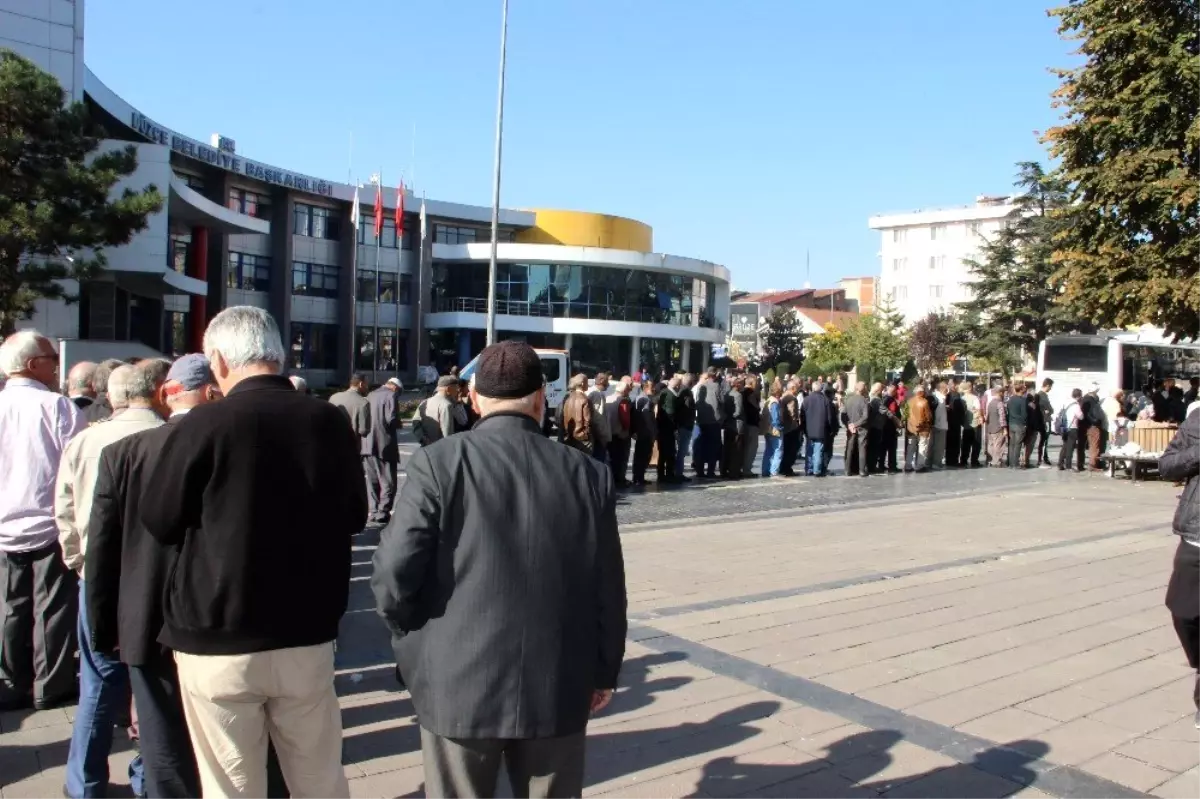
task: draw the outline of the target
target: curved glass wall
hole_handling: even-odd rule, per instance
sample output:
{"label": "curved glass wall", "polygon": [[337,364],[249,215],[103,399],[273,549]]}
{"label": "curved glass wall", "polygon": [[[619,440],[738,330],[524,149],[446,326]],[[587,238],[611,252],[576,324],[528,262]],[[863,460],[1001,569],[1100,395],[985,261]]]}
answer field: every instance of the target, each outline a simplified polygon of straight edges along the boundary
{"label": "curved glass wall", "polygon": [[[714,281],[624,268],[565,264],[497,264],[497,313],[510,315],[570,318],[712,327],[714,323],[711,307],[715,293]],[[433,308],[435,312],[486,312],[488,265],[479,263],[435,262],[433,266]]]}

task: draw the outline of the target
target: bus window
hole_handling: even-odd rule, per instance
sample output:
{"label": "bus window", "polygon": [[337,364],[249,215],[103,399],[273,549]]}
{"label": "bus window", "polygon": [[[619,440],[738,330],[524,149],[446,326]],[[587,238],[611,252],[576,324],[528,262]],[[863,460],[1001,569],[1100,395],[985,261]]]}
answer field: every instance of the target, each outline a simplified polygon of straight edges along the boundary
{"label": "bus window", "polygon": [[1046,344],[1043,367],[1043,371],[1105,373],[1107,369],[1107,347],[1103,345],[1073,344]]}
{"label": "bus window", "polygon": [[561,364],[559,359],[553,358],[542,358],[541,363],[544,379],[547,384],[551,384],[555,382],[560,378],[561,372]]}

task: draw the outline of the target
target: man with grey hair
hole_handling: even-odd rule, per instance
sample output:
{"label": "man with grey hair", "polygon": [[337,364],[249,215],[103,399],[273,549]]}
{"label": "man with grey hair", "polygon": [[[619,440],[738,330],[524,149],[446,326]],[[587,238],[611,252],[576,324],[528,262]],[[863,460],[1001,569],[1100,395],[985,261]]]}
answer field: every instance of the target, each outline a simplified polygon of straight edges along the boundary
{"label": "man with grey hair", "polygon": [[63,451],[86,424],[76,405],[56,391],[59,358],[50,340],[34,331],[22,331],[7,338],[0,346],[0,368],[9,378],[0,398],[0,599],[5,610],[0,658],[0,710],[55,707],[74,699],[76,689],[74,665],[76,597],[74,575],[64,566],[54,517],[54,485]]}
{"label": "man with grey hair", "polygon": [[862,380],[855,384],[854,389],[845,395],[842,419],[846,426],[846,439],[844,459],[844,476],[854,476],[869,477],[871,469],[868,454],[868,446],[870,406],[866,397],[866,384]]}
{"label": "man with grey hair", "polygon": [[84,410],[84,417],[89,425],[109,418],[114,410],[108,396],[108,383],[112,372],[117,368],[126,364],[116,359],[106,359],[99,364],[93,372],[92,381],[92,388],[95,399],[93,403]]}
{"label": "man with grey hair", "polygon": [[[66,770],[66,792],[71,798],[101,795],[107,790],[114,723],[128,706],[130,691],[127,668],[115,657],[92,650],[86,599],[89,576],[84,569],[88,540],[87,535],[102,452],[106,447],[130,435],[163,425],[158,398],[170,364],[157,358],[115,368],[108,379],[108,394],[115,408],[125,408],[104,423],[90,426],[68,444],[59,467],[55,496],[55,515],[64,562],[79,575],[78,643],[80,654],[80,702],[75,714]],[[140,757],[135,757],[130,771],[135,793],[141,793],[142,769]]]}
{"label": "man with grey hair", "polygon": [[67,395],[81,411],[94,403],[96,396],[92,383],[97,364],[90,361],[81,361],[73,366],[68,373],[67,382]]}
{"label": "man with grey hair", "polygon": [[183,704],[204,796],[267,796],[268,737],[274,742],[284,777],[292,794],[348,798],[349,789],[342,763],[342,729],[334,681],[334,642],[348,601],[352,536],[362,531],[367,517],[366,489],[360,476],[360,442],[338,409],[323,400],[297,392],[281,373],[286,355],[277,324],[265,310],[239,305],[215,315],[204,334],[204,351],[224,400],[193,408],[167,437],[155,466],[155,479],[141,490],[139,511],[147,532],[165,546],[180,548],[164,597],[162,630],[157,640],[174,652]]}

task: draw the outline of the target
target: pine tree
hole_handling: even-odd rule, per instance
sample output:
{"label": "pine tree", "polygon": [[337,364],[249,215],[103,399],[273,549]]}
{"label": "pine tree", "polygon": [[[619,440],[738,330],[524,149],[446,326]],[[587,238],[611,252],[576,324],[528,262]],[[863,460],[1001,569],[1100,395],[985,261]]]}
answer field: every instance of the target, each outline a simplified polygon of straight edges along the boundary
{"label": "pine tree", "polygon": [[880,319],[891,332],[900,335],[904,328],[904,314],[896,308],[890,295],[886,295],[875,306],[872,315]]}
{"label": "pine tree", "polygon": [[803,359],[803,339],[800,322],[796,315],[791,309],[777,307],[767,319],[765,332],[762,338],[762,363],[773,366],[783,361],[795,364]]}
{"label": "pine tree", "polygon": [[1055,258],[1063,288],[1062,302],[1076,315],[1106,328],[1148,323],[1160,326],[1176,336],[1192,337],[1200,330],[1200,221],[1200,118],[1196,97],[1200,96],[1200,9],[1196,0],[1069,0],[1068,4],[1048,12],[1059,19],[1061,36],[1078,41],[1084,63],[1076,68],[1055,71],[1062,83],[1054,94],[1055,105],[1064,111],[1064,122],[1045,133],[1052,156],[1060,161],[1058,175],[1068,186],[1067,201],[1057,211]]}
{"label": "pine tree", "polygon": [[1058,176],[1046,173],[1037,162],[1018,163],[1018,173],[1015,185],[1022,190],[1013,200],[1013,209],[998,232],[981,247],[981,258],[964,262],[976,279],[972,285],[973,299],[957,305],[967,319],[978,323],[972,335],[963,337],[968,341],[990,338],[994,347],[1006,342],[1006,349],[1020,349],[1036,354],[1038,344],[1050,334],[1078,327],[1068,318],[1067,311],[1057,303],[1062,285],[1055,277],[1058,267],[1053,260],[1054,235],[1060,224],[1052,212],[1065,203],[1066,187]]}
{"label": "pine tree", "polygon": [[[61,281],[68,279],[83,281],[95,276],[106,262],[100,248],[122,245],[145,226],[147,216],[162,209],[162,197],[153,185],[140,192],[127,189],[115,201],[108,196],[114,184],[137,169],[136,151],[134,147],[94,154],[106,133],[81,102],[64,105],[65,95],[55,79],[12,51],[0,53],[0,337],[11,332],[18,321],[32,315],[35,301],[42,298],[74,300]],[[97,247],[95,254],[85,257],[85,253]]]}

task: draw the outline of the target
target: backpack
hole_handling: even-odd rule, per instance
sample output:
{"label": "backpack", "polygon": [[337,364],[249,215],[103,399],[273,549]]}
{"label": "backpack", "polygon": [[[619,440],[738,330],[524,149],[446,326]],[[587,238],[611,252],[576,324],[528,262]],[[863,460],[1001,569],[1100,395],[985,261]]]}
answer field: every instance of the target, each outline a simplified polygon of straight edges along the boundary
{"label": "backpack", "polygon": [[1068,428],[1067,407],[1063,407],[1059,412],[1055,418],[1054,425],[1054,433],[1057,435],[1066,435],[1068,432]]}

